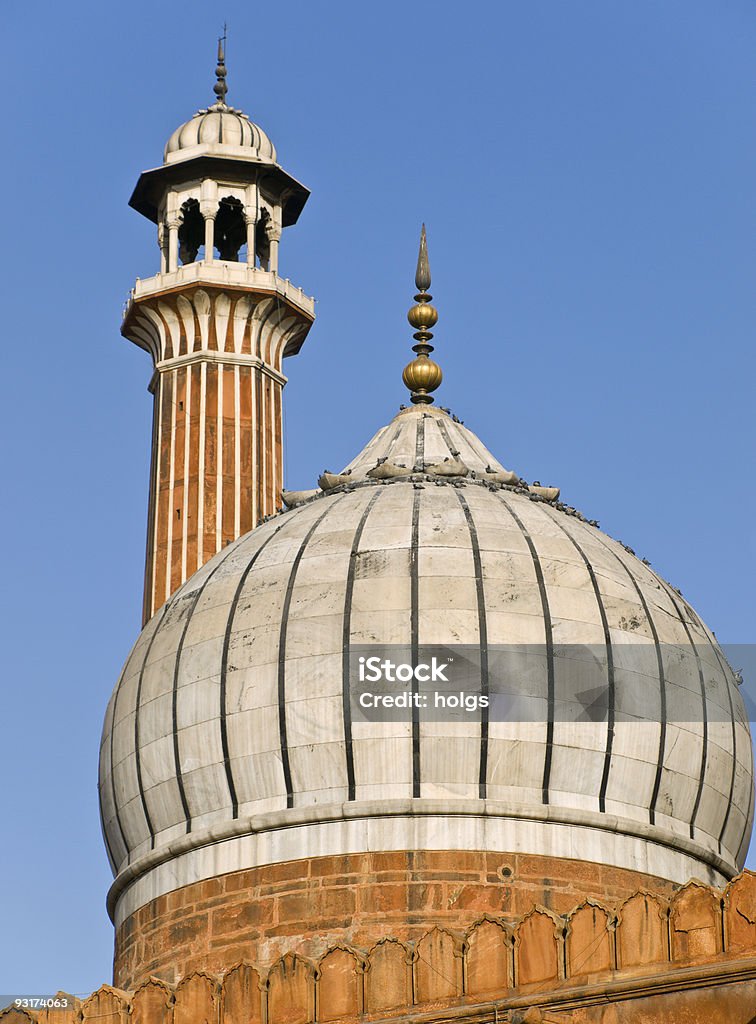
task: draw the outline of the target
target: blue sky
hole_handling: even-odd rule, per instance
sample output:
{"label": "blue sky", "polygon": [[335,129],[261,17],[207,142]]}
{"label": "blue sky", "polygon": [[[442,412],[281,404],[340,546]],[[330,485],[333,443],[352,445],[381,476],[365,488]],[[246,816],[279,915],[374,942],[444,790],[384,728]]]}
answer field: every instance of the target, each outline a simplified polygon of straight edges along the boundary
{"label": "blue sky", "polygon": [[438,400],[454,410],[509,467],[562,489],[562,496],[633,548],[681,590],[723,641],[752,643],[756,560],[754,442],[754,124],[756,7],[748,0],[568,0],[447,3],[289,3],[278,9],[250,3],[54,3],[6,3],[0,22],[4,84],[2,190],[4,494],[3,695],[0,992],[89,991],[111,977],[112,933],[103,905],[110,875],[100,837],[96,798],[97,753],[103,709],[140,624],[150,427],[148,357],[119,337],[121,307],[136,276],[151,276],[159,266],[154,227],[126,206],[139,171],[160,164],[164,142],[178,124],[212,101],[215,38],[228,21],[229,103],[241,107],[271,135],[283,166],[313,190],[299,224],[283,233],[280,272],[318,298],[318,319],[301,354],[287,364],[286,486],[312,487],[323,468],[340,469],[405,399],[400,370],[411,355],[408,323],[419,225],[427,222],[438,321],[437,355],[446,375]]}

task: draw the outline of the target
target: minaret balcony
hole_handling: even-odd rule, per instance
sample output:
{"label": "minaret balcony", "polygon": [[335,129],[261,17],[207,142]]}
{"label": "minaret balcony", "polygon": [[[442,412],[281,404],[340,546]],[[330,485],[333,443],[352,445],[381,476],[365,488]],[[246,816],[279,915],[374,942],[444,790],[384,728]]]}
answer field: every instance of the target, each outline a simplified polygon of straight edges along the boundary
{"label": "minaret balcony", "polygon": [[159,273],[149,278],[138,278],[130,293],[124,312],[124,322],[128,319],[134,305],[147,298],[175,292],[190,286],[207,286],[258,292],[262,294],[276,295],[295,307],[307,317],[313,319],[315,315],[315,299],[286,279],[281,278],[275,273],[234,261],[214,260],[210,262],[199,261],[183,265],[171,272]]}

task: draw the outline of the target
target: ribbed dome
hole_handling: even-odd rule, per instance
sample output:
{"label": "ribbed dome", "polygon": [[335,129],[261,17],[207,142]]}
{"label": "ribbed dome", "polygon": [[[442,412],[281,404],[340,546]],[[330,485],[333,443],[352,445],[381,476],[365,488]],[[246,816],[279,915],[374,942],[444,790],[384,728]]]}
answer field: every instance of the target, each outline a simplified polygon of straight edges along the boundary
{"label": "ribbed dome", "polygon": [[[100,794],[104,827],[117,878],[113,892],[120,919],[157,894],[198,879],[262,863],[365,849],[444,848],[506,849],[599,861],[683,881],[691,875],[721,880],[742,865],[752,818],[752,757],[748,724],[736,682],[713,636],[680,594],[625,548],[563,505],[477,474],[503,470],[472,432],[437,408],[411,408],[380,431],[352,464],[348,479],[266,522],[225,549],[195,574],[148,623],[131,653],[107,710],[101,752]],[[345,695],[351,646],[373,643],[411,644],[420,644],[544,645],[543,669],[530,682],[545,704],[543,722],[489,721],[484,740],[480,724],[428,722],[419,725],[352,721]],[[568,721],[555,710],[560,685],[553,652],[563,644],[595,644],[603,650],[617,717],[613,728],[605,721]],[[646,676],[623,669],[623,650],[647,644],[650,667]],[[378,481],[366,473],[377,464],[413,469],[412,474]],[[444,476],[443,458],[477,475]]]}
{"label": "ribbed dome", "polygon": [[266,133],[241,111],[218,103],[207,109],[201,110],[174,131],[165,146],[164,161],[169,163],[189,155],[182,152],[190,149],[192,156],[209,152],[219,156],[225,151],[236,157],[240,156],[272,163],[276,163],[276,150]]}

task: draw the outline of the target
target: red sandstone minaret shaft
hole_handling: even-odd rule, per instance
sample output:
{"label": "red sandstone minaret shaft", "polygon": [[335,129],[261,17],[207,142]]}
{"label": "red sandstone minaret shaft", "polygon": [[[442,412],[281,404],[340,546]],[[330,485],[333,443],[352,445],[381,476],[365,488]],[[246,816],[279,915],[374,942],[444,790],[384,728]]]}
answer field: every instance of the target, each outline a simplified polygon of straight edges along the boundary
{"label": "red sandstone minaret shaft", "polygon": [[241,112],[226,105],[226,70],[220,44],[215,102],[173,133],[166,147],[163,166],[143,173],[129,203],[157,225],[162,269],[152,278],[138,280],[130,296],[121,333],[151,354],[155,369],[150,386],[154,399],[154,411],[144,603],[145,622],[185,580],[220,549],[280,507],[282,482],[282,359],[299,351],[314,318],[314,300],[278,276],[278,249],[282,228],[295,223],[309,193],[277,164],[275,149],[265,133]]}

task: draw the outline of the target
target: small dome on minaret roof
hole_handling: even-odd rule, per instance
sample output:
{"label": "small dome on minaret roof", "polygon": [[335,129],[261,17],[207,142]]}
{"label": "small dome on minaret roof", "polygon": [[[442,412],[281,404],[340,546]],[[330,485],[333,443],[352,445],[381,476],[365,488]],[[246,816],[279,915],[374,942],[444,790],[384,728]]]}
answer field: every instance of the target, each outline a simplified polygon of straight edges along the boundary
{"label": "small dome on minaret roof", "polygon": [[169,138],[164,151],[164,163],[169,164],[204,154],[211,154],[276,163],[276,149],[267,134],[240,110],[230,106],[225,102],[228,89],[223,39],[218,40],[218,64],[216,70],[217,81],[214,88],[217,97],[216,102],[207,108],[199,110],[191,119],[178,127]]}
{"label": "small dome on minaret roof", "polygon": [[254,182],[270,200],[280,207],[282,228],[295,224],[309,196],[309,190],[279,165],[276,150],[269,136],[241,110],[231,106],[226,101],[228,90],[224,48],[224,40],[220,39],[218,45],[218,61],[216,69],[215,102],[198,111],[171,134],[165,146],[162,164],[141,174],[130,200],[131,206],[154,223],[159,223],[164,217],[165,198],[168,191],[189,187],[192,182],[201,182],[208,179],[236,184]]}

